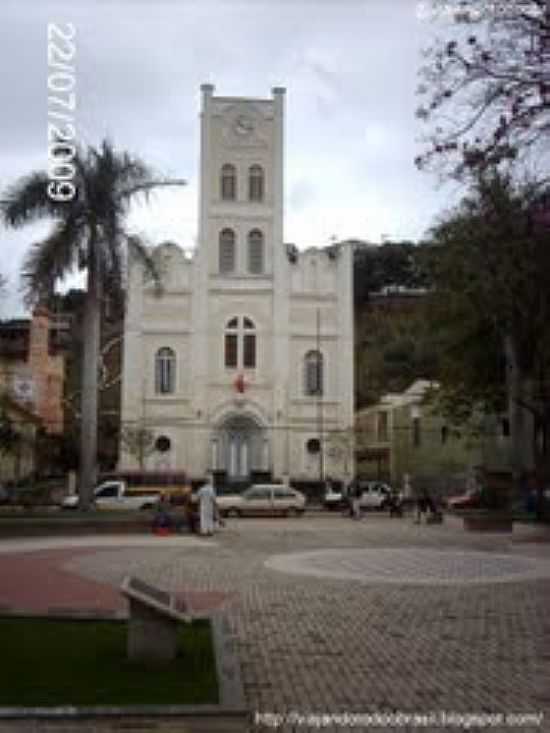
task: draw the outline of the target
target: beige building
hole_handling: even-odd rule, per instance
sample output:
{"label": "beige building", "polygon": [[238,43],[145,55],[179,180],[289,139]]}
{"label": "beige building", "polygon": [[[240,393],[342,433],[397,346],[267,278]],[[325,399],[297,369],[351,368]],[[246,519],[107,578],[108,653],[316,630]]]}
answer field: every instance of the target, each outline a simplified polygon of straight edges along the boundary
{"label": "beige building", "polygon": [[496,417],[484,418],[481,432],[475,434],[466,427],[458,429],[447,422],[425,399],[428,389],[437,389],[437,383],[417,379],[408,389],[401,393],[385,395],[376,405],[358,411],[356,417],[357,469],[365,476],[384,479],[398,487],[403,487],[408,476],[413,487],[424,486],[444,492],[465,488],[478,467],[482,466],[488,471],[509,471],[510,440],[507,421]]}
{"label": "beige building", "polygon": [[[284,129],[284,88],[274,88],[269,99],[214,96],[214,86],[205,84],[202,88],[199,223],[199,244],[190,258],[176,244],[166,243],[154,251],[163,271],[164,291],[158,298],[136,261],[130,263],[127,313],[125,322],[122,397],[122,425],[153,430],[156,448],[147,458],[148,469],[186,470],[192,477],[202,477],[212,469],[229,481],[247,481],[258,476],[315,480],[342,472],[325,450],[327,432],[348,429],[353,423],[353,308],[351,247],[345,244],[301,251],[283,241]],[[120,469],[137,467],[137,458],[121,448]]]}

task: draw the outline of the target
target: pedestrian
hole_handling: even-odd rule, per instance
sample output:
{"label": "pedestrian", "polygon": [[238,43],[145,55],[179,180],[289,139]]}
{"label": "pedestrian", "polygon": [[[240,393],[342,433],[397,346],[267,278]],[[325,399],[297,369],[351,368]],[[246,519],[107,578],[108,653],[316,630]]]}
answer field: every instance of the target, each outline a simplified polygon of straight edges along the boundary
{"label": "pedestrian", "polygon": [[347,513],[349,517],[353,517],[353,499],[356,485],[356,481],[353,480],[346,486],[345,497],[347,509]]}
{"label": "pedestrian", "polygon": [[390,517],[403,517],[403,499],[402,495],[394,489],[392,489],[389,495],[388,501],[389,511]]}
{"label": "pedestrian", "polygon": [[352,515],[355,520],[361,519],[361,501],[362,491],[359,482],[357,482],[353,492],[352,503]]}
{"label": "pedestrian", "polygon": [[187,507],[188,497],[191,488],[184,484],[184,486],[173,491],[170,496],[170,502],[172,509],[172,515],[175,531],[179,533],[182,533],[188,524]]}
{"label": "pedestrian", "polygon": [[416,519],[415,521],[418,525],[425,514],[426,516],[426,521],[428,521],[428,514],[429,512],[430,522],[437,516],[437,509],[434,501],[426,488],[421,488],[418,494],[417,503]]}
{"label": "pedestrian", "polygon": [[215,520],[217,512],[216,495],[215,490],[210,478],[207,482],[201,487],[197,495],[199,500],[200,532],[201,535],[214,535]]}
{"label": "pedestrian", "polygon": [[156,513],[153,519],[152,526],[153,532],[157,534],[170,534],[173,529],[173,520],[170,511],[170,504],[167,496],[163,491],[160,495]]}
{"label": "pedestrian", "polygon": [[197,523],[198,518],[196,510],[196,502],[193,497],[191,484],[187,483],[184,487],[183,491],[185,516],[189,531],[192,533],[197,533]]}

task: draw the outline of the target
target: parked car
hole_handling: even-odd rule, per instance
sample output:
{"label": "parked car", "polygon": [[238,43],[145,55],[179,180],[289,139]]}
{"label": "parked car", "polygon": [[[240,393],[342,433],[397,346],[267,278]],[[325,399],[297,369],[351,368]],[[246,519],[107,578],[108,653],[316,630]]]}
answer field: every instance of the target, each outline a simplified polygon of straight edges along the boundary
{"label": "parked car", "polygon": [[471,489],[460,495],[451,497],[446,500],[446,505],[448,509],[461,509],[478,508],[481,506],[482,498],[482,494],[480,489]]}
{"label": "parked car", "polygon": [[306,498],[302,493],[283,485],[273,484],[258,484],[250,487],[240,494],[229,494],[220,496],[216,499],[221,516],[294,516],[304,514]]}
{"label": "parked car", "polygon": [[361,510],[372,509],[386,509],[390,506],[391,498],[395,493],[391,486],[383,482],[377,481],[369,481],[357,480],[350,483],[348,490],[348,496],[353,497],[358,487],[361,492],[359,504]]}
{"label": "parked car", "polygon": [[[129,510],[137,509],[142,510],[154,508],[159,503],[160,497],[160,492],[156,491],[138,490],[132,490],[128,489],[124,481],[111,480],[102,483],[93,491],[93,504],[100,509]],[[62,509],[77,509],[79,500],[77,495],[71,495],[62,500],[61,505]]]}
{"label": "parked car", "polygon": [[334,510],[343,508],[346,503],[346,498],[341,489],[335,489],[331,483],[328,482],[323,497],[323,506],[327,509]]}

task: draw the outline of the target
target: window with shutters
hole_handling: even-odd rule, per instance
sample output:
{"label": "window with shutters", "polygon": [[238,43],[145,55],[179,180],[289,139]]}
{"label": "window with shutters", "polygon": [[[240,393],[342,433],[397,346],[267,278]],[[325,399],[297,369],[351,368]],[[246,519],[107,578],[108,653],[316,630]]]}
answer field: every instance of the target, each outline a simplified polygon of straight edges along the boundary
{"label": "window with shutters", "polygon": [[238,363],[238,337],[236,333],[225,333],[225,364],[226,368],[236,368]]}
{"label": "window with shutters", "polygon": [[255,325],[251,319],[247,317],[234,317],[227,322],[225,327],[224,338],[224,362],[226,368],[233,368],[256,369],[256,329]]}
{"label": "window with shutters", "polygon": [[309,396],[323,394],[323,355],[318,350],[307,352],[304,361],[304,393]]}
{"label": "window with shutters", "polygon": [[235,234],[233,230],[229,228],[225,228],[220,232],[219,239],[219,272],[225,274],[234,272],[235,268]]}
{"label": "window with shutters", "polygon": [[236,200],[237,179],[235,166],[231,164],[223,164],[221,171],[221,177],[220,181],[221,195],[222,200]]}
{"label": "window with shutters", "polygon": [[155,390],[157,394],[169,394],[175,392],[176,359],[174,351],[166,346],[157,351],[155,359]]}
{"label": "window with shutters", "polygon": [[259,202],[263,201],[264,195],[264,175],[263,168],[258,165],[252,165],[249,169],[248,186],[249,184],[249,200],[252,201]]}
{"label": "window with shutters", "polygon": [[244,333],[243,358],[243,364],[244,368],[256,368],[256,337],[255,333]]}
{"label": "window with shutters", "polygon": [[263,233],[258,229],[252,229],[248,235],[248,271],[252,274],[262,274],[264,270],[264,240]]}

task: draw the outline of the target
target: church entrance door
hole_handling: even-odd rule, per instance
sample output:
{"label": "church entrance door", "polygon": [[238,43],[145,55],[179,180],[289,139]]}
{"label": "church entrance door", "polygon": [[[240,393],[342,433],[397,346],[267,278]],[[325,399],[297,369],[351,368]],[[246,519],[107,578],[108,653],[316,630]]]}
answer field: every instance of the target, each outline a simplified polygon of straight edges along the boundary
{"label": "church entrance door", "polygon": [[221,449],[220,453],[219,468],[225,469],[227,477],[231,480],[238,481],[249,479],[252,471],[264,469],[264,430],[253,418],[237,416],[229,418],[223,423],[218,431],[218,438]]}

